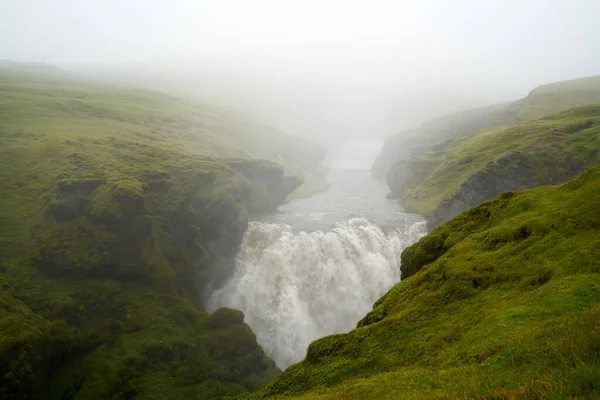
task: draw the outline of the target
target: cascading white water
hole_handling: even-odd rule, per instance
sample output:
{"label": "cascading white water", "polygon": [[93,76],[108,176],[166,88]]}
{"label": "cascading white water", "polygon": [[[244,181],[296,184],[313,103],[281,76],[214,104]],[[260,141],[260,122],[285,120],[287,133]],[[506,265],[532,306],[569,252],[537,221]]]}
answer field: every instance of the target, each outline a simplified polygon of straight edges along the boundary
{"label": "cascading white water", "polygon": [[230,307],[242,310],[245,315],[245,320],[257,335],[257,340],[282,369],[302,359],[310,342],[328,334],[345,332],[355,327],[356,323],[371,309],[373,303],[400,279],[399,258],[403,249],[416,241],[426,233],[425,223],[419,220],[409,219],[382,227],[364,218],[350,218],[345,221],[336,223],[331,230],[295,231],[286,223],[252,222],[245,236],[236,261],[236,272],[223,288],[215,292],[210,299],[208,308]]}
{"label": "cascading white water", "polygon": [[395,201],[385,198],[388,191],[387,185],[372,179],[369,169],[382,143],[351,142],[338,145],[328,157],[327,163],[331,168],[328,177],[330,189],[309,198],[296,200],[280,207],[278,211],[250,224],[236,259],[236,270],[224,287],[212,294],[206,307],[210,311],[223,307],[231,307],[244,311],[245,321],[257,335],[257,340],[282,369],[303,359],[310,342],[329,334],[346,332],[354,328],[359,320],[371,310],[373,303],[400,279],[399,260],[402,250],[426,233],[426,223],[418,216],[403,212]]}

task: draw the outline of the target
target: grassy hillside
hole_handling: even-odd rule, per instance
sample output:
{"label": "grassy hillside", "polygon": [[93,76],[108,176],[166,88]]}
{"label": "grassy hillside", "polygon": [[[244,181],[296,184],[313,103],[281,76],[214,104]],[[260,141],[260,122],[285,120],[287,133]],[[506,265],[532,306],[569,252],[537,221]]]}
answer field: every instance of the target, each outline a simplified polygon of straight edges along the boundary
{"label": "grassy hillside", "polygon": [[[441,151],[425,153],[404,163],[398,163],[389,173],[390,186],[402,181],[401,187],[397,189],[397,194],[403,206],[424,216],[431,217],[437,206],[445,200],[452,198],[470,178],[506,160],[506,165],[502,165],[501,175],[506,182],[506,188],[490,195],[490,199],[506,190],[518,190],[538,186],[563,182],[591,166],[600,163],[600,106],[594,105],[570,110],[508,128],[490,128],[468,137],[454,141]],[[473,190],[483,192],[486,185],[497,185],[500,177],[496,175],[494,181],[484,182],[488,177],[483,175],[479,178],[481,187]],[[479,204],[482,200],[474,193],[470,194],[475,202],[468,203],[466,208]],[[518,163],[513,159],[517,154],[521,156]]]}
{"label": "grassy hillside", "polygon": [[549,114],[573,108],[591,104],[600,103],[600,76],[593,76],[584,78],[553,83],[538,87],[532,91],[520,102],[517,113],[516,122],[524,122],[540,118]]}
{"label": "grassy hillside", "polygon": [[404,161],[430,151],[441,151],[454,140],[469,136],[483,129],[499,126],[506,126],[514,120],[519,103],[512,103],[500,104],[451,114],[426,122],[417,128],[404,131],[386,138],[381,154],[377,158],[372,168],[373,177],[384,180],[392,167],[399,161]]}
{"label": "grassy hillside", "polygon": [[4,69],[0,77],[0,350],[0,398],[5,399],[189,399],[207,398],[254,389],[280,372],[263,351],[239,311],[223,309],[210,314],[203,311],[200,300],[227,277],[233,267],[233,259],[251,214],[274,210],[300,183],[297,177],[285,176],[283,168],[271,161],[242,158],[207,157],[201,153],[229,156],[263,155],[292,140],[273,136],[268,145],[247,153],[243,148],[258,139],[243,130],[245,123],[181,100],[156,93],[103,86]]}
{"label": "grassy hillside", "polygon": [[3,63],[0,67],[0,120],[6,133],[3,140],[8,140],[23,133],[35,136],[51,135],[74,141],[91,141],[112,147],[127,146],[125,142],[133,141],[139,146],[151,145],[166,149],[218,157],[249,157],[266,159],[282,164],[288,174],[301,177],[315,188],[324,179],[314,171],[325,156],[325,149],[304,139],[288,136],[279,131],[239,115],[198,103],[157,92],[91,83],[69,76],[47,65]]}
{"label": "grassy hillside", "polygon": [[[425,123],[419,127],[387,138],[382,153],[373,165],[373,175],[383,180],[397,162],[396,172],[386,178],[393,192],[397,192],[404,183],[400,176],[411,176],[416,181],[423,181],[422,172],[428,168],[411,168],[410,162],[417,157],[429,158],[431,152],[442,152],[471,136],[477,133],[513,126],[543,117],[549,114],[567,110],[571,108],[600,103],[600,76],[586,78],[554,83],[538,87],[521,100],[447,115]],[[435,167],[440,166],[443,156],[427,161]],[[398,169],[404,169],[404,174],[396,174]]]}
{"label": "grassy hillside", "polygon": [[296,396],[303,399],[418,399],[474,398],[491,399],[526,398],[572,398],[591,399],[600,397],[600,196],[600,166],[563,185],[545,187],[517,193],[510,192],[463,213],[435,230],[405,251],[402,256],[403,280],[375,303],[372,311],[349,333],[325,337],[311,343],[304,361],[289,368],[278,378],[255,392],[251,398]]}
{"label": "grassy hillside", "polygon": [[573,108],[592,104],[600,103],[600,76],[589,77],[552,83],[535,88],[525,98],[515,101],[455,113],[437,118],[424,123],[418,128],[397,135],[419,145],[430,145],[436,143],[442,143],[450,139],[458,139],[465,136],[469,136],[487,128],[499,126],[511,126],[541,118],[547,115]]}

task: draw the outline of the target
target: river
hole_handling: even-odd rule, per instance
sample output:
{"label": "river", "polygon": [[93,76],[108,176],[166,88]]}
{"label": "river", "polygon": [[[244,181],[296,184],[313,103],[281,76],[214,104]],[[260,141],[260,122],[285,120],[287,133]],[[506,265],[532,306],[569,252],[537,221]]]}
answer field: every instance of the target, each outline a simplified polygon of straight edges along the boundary
{"label": "river", "polygon": [[425,221],[418,216],[403,212],[394,200],[386,199],[387,187],[372,178],[369,170],[348,162],[353,154],[344,154],[328,173],[329,189],[310,198],[295,200],[278,208],[278,212],[250,223],[236,260],[236,269],[231,279],[209,298],[208,311],[221,307],[235,308],[244,311],[246,322],[256,334],[265,351],[282,369],[304,358],[308,345],[314,340],[329,334],[347,332],[371,309],[374,302],[400,280],[400,255],[403,249],[416,241],[426,233]]}

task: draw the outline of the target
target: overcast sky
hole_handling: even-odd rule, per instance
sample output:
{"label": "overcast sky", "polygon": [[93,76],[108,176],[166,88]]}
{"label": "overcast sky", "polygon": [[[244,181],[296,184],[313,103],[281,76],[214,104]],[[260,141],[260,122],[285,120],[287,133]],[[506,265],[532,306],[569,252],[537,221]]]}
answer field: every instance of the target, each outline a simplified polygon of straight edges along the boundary
{"label": "overcast sky", "polygon": [[[43,0],[0,0],[0,58],[27,61],[44,61],[64,66],[87,64],[151,65],[193,69],[198,67],[237,71],[300,81],[337,91],[336,118],[343,118],[362,131],[377,119],[381,119],[380,133],[413,124],[429,115],[433,106],[443,113],[455,106],[498,101],[525,95],[529,89],[543,83],[600,73],[600,0],[455,0],[449,1],[351,0]],[[368,117],[363,122],[353,121],[359,109]],[[427,101],[428,96],[438,92],[440,98]],[[407,122],[390,121],[390,114]]]}

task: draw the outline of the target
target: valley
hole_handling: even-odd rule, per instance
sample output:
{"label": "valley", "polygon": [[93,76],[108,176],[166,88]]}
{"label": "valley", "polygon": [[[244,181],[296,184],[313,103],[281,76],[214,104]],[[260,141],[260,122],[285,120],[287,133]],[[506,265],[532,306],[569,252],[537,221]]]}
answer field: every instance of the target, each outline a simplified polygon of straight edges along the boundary
{"label": "valley", "polygon": [[594,398],[600,395],[600,314],[600,88],[598,76],[540,86],[521,100],[466,111],[425,122],[421,127],[388,137],[378,155],[379,141],[349,139],[330,149],[284,132],[243,114],[168,93],[92,81],[45,64],[1,63],[0,68],[0,187],[0,288],[0,397],[8,399],[128,399],[301,398],[305,399],[430,398]]}

